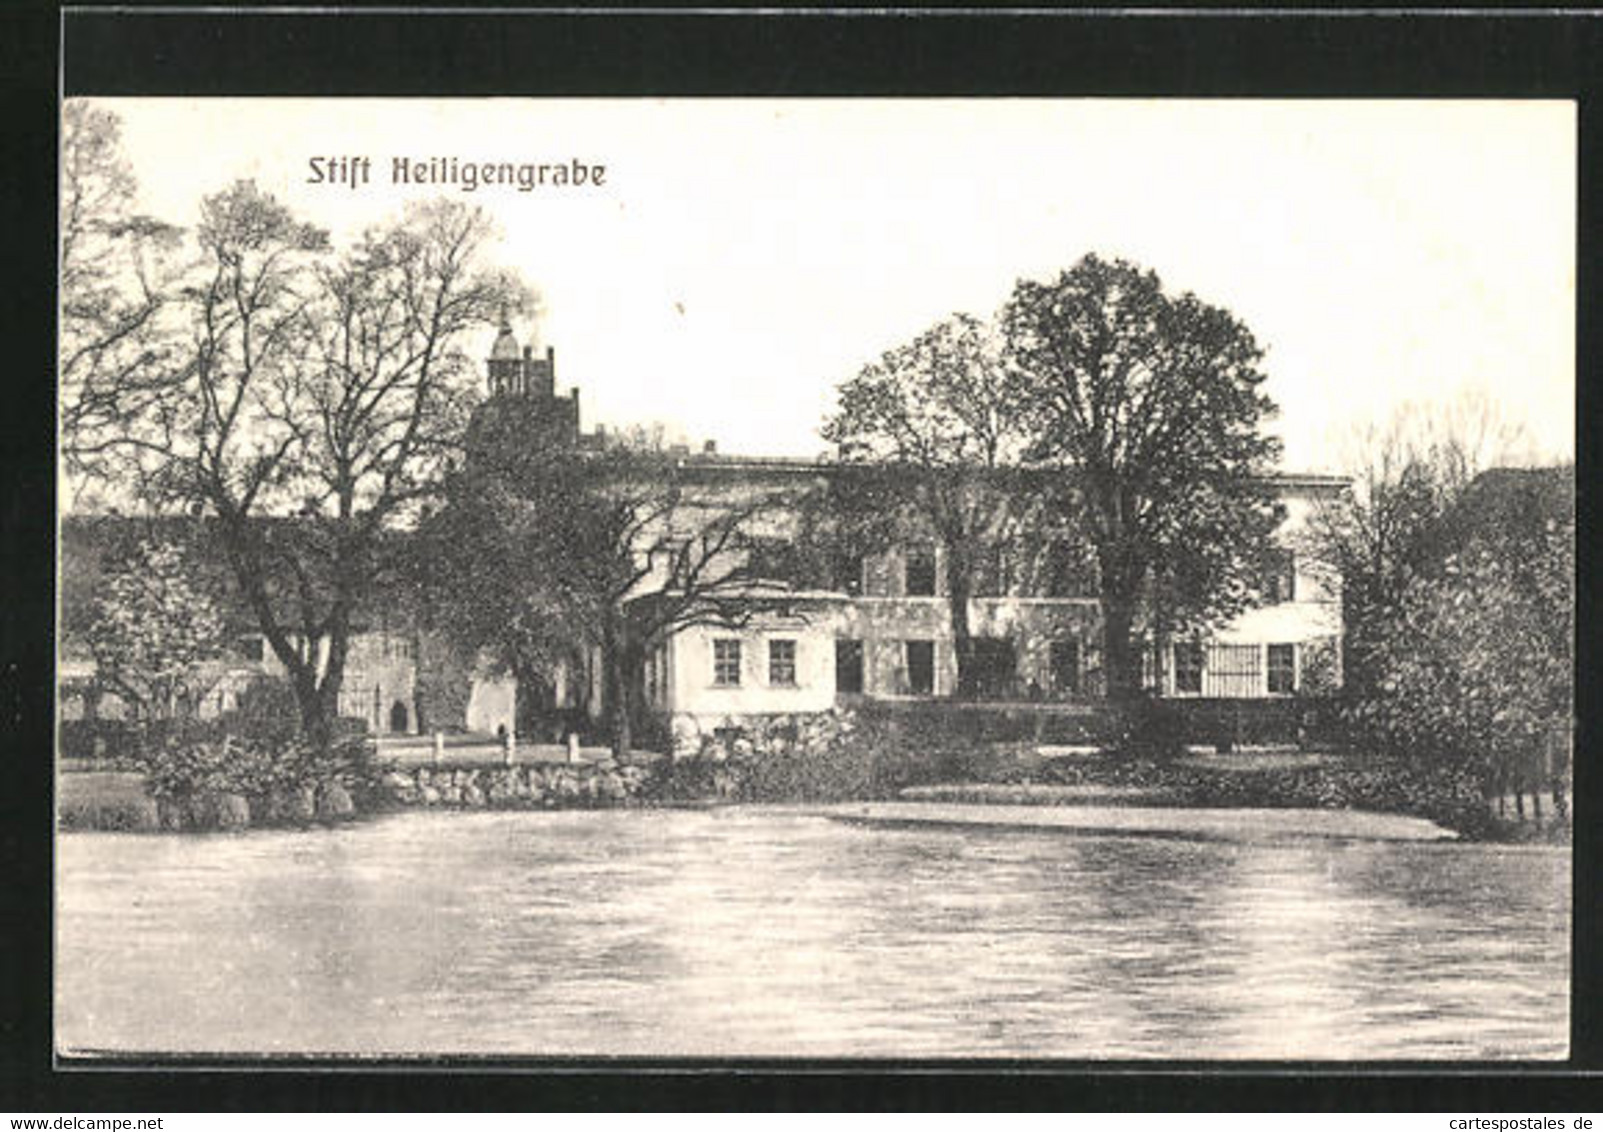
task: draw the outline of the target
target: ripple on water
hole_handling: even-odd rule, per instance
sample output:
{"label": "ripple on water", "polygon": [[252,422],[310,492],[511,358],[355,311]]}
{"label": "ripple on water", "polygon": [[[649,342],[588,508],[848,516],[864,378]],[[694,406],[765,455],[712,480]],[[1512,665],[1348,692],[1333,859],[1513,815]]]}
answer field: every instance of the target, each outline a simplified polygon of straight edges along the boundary
{"label": "ripple on water", "polygon": [[1258,845],[1101,836],[995,835],[973,829],[870,829],[775,811],[408,814],[331,830],[210,837],[65,834],[58,850],[57,1042],[64,1050],[777,1056],[1355,1059],[1558,1058],[1567,1055],[1570,861],[1568,851],[1403,843],[1299,842]]}

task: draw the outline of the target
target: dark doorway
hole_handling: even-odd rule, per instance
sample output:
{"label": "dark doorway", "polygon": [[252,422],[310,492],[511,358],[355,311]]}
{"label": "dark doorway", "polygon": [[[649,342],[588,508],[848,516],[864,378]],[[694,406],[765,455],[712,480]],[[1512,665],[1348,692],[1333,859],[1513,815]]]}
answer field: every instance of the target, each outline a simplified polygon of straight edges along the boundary
{"label": "dark doorway", "polygon": [[389,715],[389,729],[391,733],[407,733],[409,714],[405,705],[400,701],[395,701],[392,706]]}
{"label": "dark doorway", "polygon": [[544,674],[536,672],[520,672],[517,676],[517,690],[515,712],[517,733],[545,743],[561,743],[564,738],[555,705],[555,687]]}
{"label": "dark doorway", "polygon": [[835,644],[836,693],[859,694],[864,690],[863,644],[861,640],[849,639],[838,639]]}
{"label": "dark doorway", "polygon": [[1016,652],[1013,642],[1006,638],[976,638],[972,639],[973,686],[978,697],[991,699],[1004,698],[1013,692],[1016,681]]}
{"label": "dark doorway", "polygon": [[1080,658],[1079,641],[1071,639],[1062,639],[1051,642],[1050,659],[1052,691],[1060,695],[1077,695],[1080,691]]}
{"label": "dark doorway", "polygon": [[934,693],[934,642],[927,640],[910,640],[905,642],[906,654],[906,667],[909,693],[916,695],[929,695]]}

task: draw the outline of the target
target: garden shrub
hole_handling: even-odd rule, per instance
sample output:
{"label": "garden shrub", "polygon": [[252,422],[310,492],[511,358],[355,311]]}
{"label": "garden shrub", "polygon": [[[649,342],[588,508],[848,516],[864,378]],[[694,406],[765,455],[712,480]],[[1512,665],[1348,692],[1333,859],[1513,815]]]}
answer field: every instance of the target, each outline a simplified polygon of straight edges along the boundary
{"label": "garden shrub", "polygon": [[220,724],[226,733],[235,734],[248,741],[257,741],[275,744],[288,744],[299,731],[300,712],[293,690],[285,679],[259,675],[250,681],[237,697],[235,709],[220,716]]}
{"label": "garden shrub", "polygon": [[1568,728],[1573,712],[1574,517],[1548,517],[1521,515],[1524,526],[1517,539],[1500,523],[1430,569],[1409,575],[1400,600],[1389,606],[1366,649],[1364,691],[1350,699],[1345,719],[1366,745],[1409,759],[1447,780],[1464,775],[1486,785],[1542,789],[1552,785],[1544,758],[1549,734]]}
{"label": "garden shrub", "polygon": [[141,750],[141,738],[138,727],[130,720],[98,718],[90,719],[62,720],[60,724],[58,748],[62,757],[70,759],[102,759],[117,763],[125,763],[138,758]]}
{"label": "garden shrub", "polygon": [[1121,719],[1110,746],[1123,758],[1168,760],[1182,755],[1187,738],[1187,721],[1183,708],[1169,701],[1155,697],[1145,697],[1131,706]]}
{"label": "garden shrub", "polygon": [[949,720],[868,708],[762,718],[703,735],[693,754],[658,766],[651,792],[663,800],[708,799],[766,802],[822,802],[895,797],[906,786],[956,781],[1029,781],[1041,763],[1033,754],[1021,759],[1019,746],[990,743],[966,734],[967,728],[951,726]]}
{"label": "garden shrub", "polygon": [[233,793],[258,801],[334,783],[343,787],[362,809],[381,797],[380,772],[372,742],[362,736],[347,736],[323,745],[298,736],[281,743],[227,734],[208,728],[170,734],[148,748],[143,762],[149,791],[157,799],[176,800],[198,799]]}

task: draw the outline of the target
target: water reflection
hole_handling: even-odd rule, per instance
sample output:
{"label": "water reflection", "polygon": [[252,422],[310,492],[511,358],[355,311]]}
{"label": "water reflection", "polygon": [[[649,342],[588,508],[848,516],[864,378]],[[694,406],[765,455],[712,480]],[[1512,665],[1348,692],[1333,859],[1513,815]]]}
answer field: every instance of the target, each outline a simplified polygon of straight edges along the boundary
{"label": "water reflection", "polygon": [[1467,846],[1321,842],[1254,845],[1097,836],[864,828],[781,811],[730,810],[704,813],[406,814],[359,826],[311,833],[175,838],[72,833],[60,839],[57,1035],[63,1049],[527,1054],[1328,1058],[1564,1057],[1567,1049],[1568,852]]}

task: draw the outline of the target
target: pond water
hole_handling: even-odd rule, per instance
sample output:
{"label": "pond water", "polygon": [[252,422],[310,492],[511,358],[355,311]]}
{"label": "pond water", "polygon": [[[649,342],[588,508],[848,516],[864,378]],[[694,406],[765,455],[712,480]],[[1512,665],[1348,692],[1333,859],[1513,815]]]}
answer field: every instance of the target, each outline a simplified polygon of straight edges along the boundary
{"label": "pond water", "polygon": [[548,813],[405,813],[329,830],[198,836],[67,833],[58,839],[56,1028],[61,1052],[704,1056],[1390,1059],[1563,1058],[1568,1050],[1570,852],[1561,848],[1348,841],[1253,843],[1051,833],[856,827],[793,811],[741,809]]}

